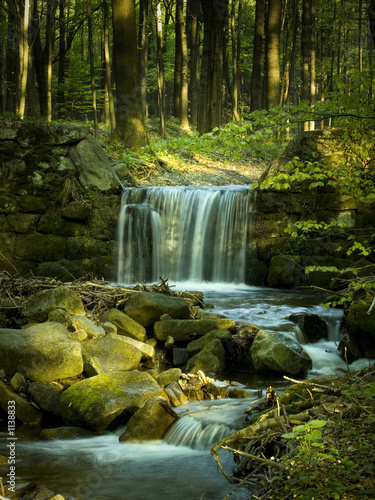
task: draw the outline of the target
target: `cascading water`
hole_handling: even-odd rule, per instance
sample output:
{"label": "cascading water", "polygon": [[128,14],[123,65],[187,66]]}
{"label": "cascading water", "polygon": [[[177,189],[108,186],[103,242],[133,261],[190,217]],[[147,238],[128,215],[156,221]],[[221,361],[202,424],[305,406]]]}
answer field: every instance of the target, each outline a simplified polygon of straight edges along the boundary
{"label": "cascading water", "polygon": [[125,283],[158,280],[161,275],[173,281],[201,281],[245,283],[246,254],[249,236],[253,194],[250,186],[196,187],[128,188],[124,189],[118,227],[118,281]]}

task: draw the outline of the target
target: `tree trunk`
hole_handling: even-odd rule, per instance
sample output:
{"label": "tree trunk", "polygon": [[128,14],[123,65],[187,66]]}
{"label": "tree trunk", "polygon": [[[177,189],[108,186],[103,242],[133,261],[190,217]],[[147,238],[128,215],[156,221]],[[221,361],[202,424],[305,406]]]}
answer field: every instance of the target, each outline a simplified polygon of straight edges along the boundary
{"label": "tree trunk", "polygon": [[369,19],[369,25],[372,42],[373,48],[375,47],[375,0],[370,0],[369,5],[368,11]]}
{"label": "tree trunk", "polygon": [[159,129],[159,133],[163,139],[166,135],[166,108],[165,85],[164,63],[163,46],[163,39],[162,16],[161,5],[160,0],[157,4],[157,62],[158,84],[158,107],[160,122]]}
{"label": "tree trunk", "polygon": [[188,51],[186,29],[183,13],[183,0],[177,0],[176,7],[176,23],[179,24],[179,28],[181,52],[181,83],[180,90],[181,88],[180,97],[180,128],[182,129],[189,130],[188,105],[188,80],[189,76],[188,59]]}
{"label": "tree trunk", "polygon": [[7,28],[7,19],[4,8],[4,0],[0,0],[0,113],[4,113],[6,110],[6,52],[7,42],[6,38]]}
{"label": "tree trunk", "polygon": [[267,52],[266,56],[267,70],[267,97],[266,101],[268,109],[279,104],[280,102],[280,41],[281,19],[281,0],[269,0],[267,27],[266,37],[267,35]]}
{"label": "tree trunk", "polygon": [[104,63],[105,71],[104,76],[105,86],[104,84],[105,91],[104,104],[105,108],[106,124],[111,126],[111,132],[115,129],[116,124],[113,98],[112,89],[111,66],[110,59],[110,53],[109,22],[109,9],[107,0],[103,0],[103,4],[104,42]]}
{"label": "tree trunk", "polygon": [[236,38],[236,27],[235,4],[235,0],[231,0],[232,3],[231,8],[231,27],[232,49],[232,69],[233,73],[232,94],[232,119],[238,121],[240,120],[238,109],[239,87],[239,80],[238,63],[237,56],[236,41],[239,41],[239,38]]}
{"label": "tree trunk", "polygon": [[[315,7],[315,0],[310,0],[310,102],[313,107],[316,100],[316,46],[315,23],[315,18],[316,14]],[[310,121],[310,130],[315,130],[315,121]]]}
{"label": "tree trunk", "polygon": [[66,7],[66,0],[60,0],[59,5],[59,47],[58,70],[58,82],[57,105],[57,114],[60,119],[64,117],[65,111],[65,92],[64,85],[65,81],[66,59],[66,15],[65,11]]}
{"label": "tree trunk", "polygon": [[142,104],[137,48],[136,21],[135,4],[135,0],[112,0],[113,18],[113,35],[114,39],[113,50],[113,61],[116,86],[116,93],[117,97],[116,106],[116,127],[114,133],[117,138],[127,147],[137,150],[146,145],[146,138]]}
{"label": "tree trunk", "polygon": [[92,18],[91,0],[86,0],[87,13],[88,29],[88,42],[90,65],[90,78],[92,97],[93,118],[94,126],[94,131],[95,137],[98,137],[99,130],[98,129],[97,104],[96,92],[95,75],[94,54],[93,41]]}
{"label": "tree trunk", "polygon": [[178,12],[181,7],[181,2],[176,0],[175,34],[175,53],[174,76],[174,81],[173,104],[173,116],[177,118],[181,118],[181,99],[182,77],[182,57],[181,34],[181,29],[180,24],[178,20],[179,13]]}
{"label": "tree trunk", "polygon": [[147,24],[148,12],[148,0],[140,0],[140,4],[139,25],[139,64],[140,74],[141,88],[142,104],[144,116],[146,119],[148,115],[147,96],[147,76],[148,54],[148,35],[147,30],[148,22]]}
{"label": "tree trunk", "polygon": [[358,13],[358,67],[360,78],[359,92],[361,93],[363,90],[363,85],[362,81],[363,77],[363,46],[362,35],[363,13],[363,0],[359,0]]}
{"label": "tree trunk", "polygon": [[46,115],[47,121],[52,121],[52,71],[53,57],[54,35],[54,29],[55,17],[57,6],[57,2],[54,0],[47,0],[47,9],[46,32],[45,60],[45,68],[46,90],[46,95],[44,96],[46,100]]}
{"label": "tree trunk", "polygon": [[197,128],[200,133],[205,133],[221,125],[222,107],[223,56],[224,46],[224,32],[228,10],[228,0],[221,1],[215,4],[210,0],[201,0],[203,14],[204,30],[203,53],[201,70],[200,89],[200,102],[198,116],[198,123]]}
{"label": "tree trunk", "polygon": [[188,45],[190,49],[190,83],[189,87],[190,105],[190,120],[193,126],[197,126],[198,116],[199,94],[200,75],[199,74],[199,56],[200,36],[201,14],[200,0],[188,0],[187,6],[188,16]]}
{"label": "tree trunk", "polygon": [[23,13],[20,5],[20,26],[19,49],[19,62],[18,85],[17,91],[16,112],[23,119],[25,114],[26,96],[28,72],[29,60],[29,45],[28,41],[30,8],[30,0],[26,0],[23,6]]}
{"label": "tree trunk", "polygon": [[250,110],[253,111],[262,109],[262,69],[263,47],[263,40],[265,21],[265,0],[256,0],[255,27],[253,54],[253,66],[251,78],[250,99]]}

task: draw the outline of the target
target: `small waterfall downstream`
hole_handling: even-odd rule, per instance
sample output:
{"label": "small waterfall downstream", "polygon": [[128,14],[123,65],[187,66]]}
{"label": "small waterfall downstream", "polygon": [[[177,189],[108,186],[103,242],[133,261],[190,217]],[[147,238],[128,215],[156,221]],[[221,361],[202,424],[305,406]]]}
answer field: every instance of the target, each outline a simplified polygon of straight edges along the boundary
{"label": "small waterfall downstream", "polygon": [[193,187],[131,188],[124,189],[118,227],[118,281],[125,283],[158,280],[160,276],[167,277],[173,281],[201,281],[245,283],[246,255],[249,238],[253,195],[250,186],[237,186],[205,187],[195,186]]}

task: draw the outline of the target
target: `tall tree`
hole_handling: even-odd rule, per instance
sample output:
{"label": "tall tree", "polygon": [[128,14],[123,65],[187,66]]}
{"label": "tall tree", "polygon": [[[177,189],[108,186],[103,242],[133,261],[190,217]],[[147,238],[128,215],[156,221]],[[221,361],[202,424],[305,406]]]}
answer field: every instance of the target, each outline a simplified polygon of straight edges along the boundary
{"label": "tall tree", "polygon": [[146,119],[148,115],[147,96],[147,76],[148,54],[148,41],[149,39],[147,29],[148,31],[148,0],[140,0],[139,11],[139,64],[141,87],[142,103],[144,116]]}
{"label": "tall tree", "polygon": [[263,39],[265,23],[265,0],[256,0],[255,27],[253,53],[253,61],[250,92],[250,111],[258,110],[262,108],[262,68],[263,46]]}
{"label": "tall tree", "polygon": [[158,111],[160,120],[159,131],[162,138],[164,138],[166,134],[166,107],[165,84],[164,62],[163,35],[162,12],[161,6],[161,2],[158,0],[157,7],[156,17],[157,31],[157,57],[158,91]]}
{"label": "tall tree", "polygon": [[224,48],[225,44],[225,29],[228,12],[228,0],[224,0],[215,2],[211,0],[201,0],[203,15],[204,29],[203,52],[201,68],[200,89],[200,99],[197,128],[200,133],[205,133],[221,125],[222,107],[222,93]]}
{"label": "tall tree", "polygon": [[190,120],[192,125],[196,126],[198,119],[199,91],[199,81],[200,77],[199,70],[199,58],[200,36],[201,14],[201,9],[200,0],[187,0],[187,33],[188,47],[190,50],[190,76],[189,89],[190,111]]}
{"label": "tall tree", "polygon": [[[238,64],[239,62],[237,58],[238,54],[236,43],[240,44],[240,36],[236,37],[236,9],[235,11],[236,0],[231,0],[231,28],[232,50],[232,67],[233,79],[232,102],[232,119],[238,121],[240,118],[238,110],[239,90],[239,75]],[[241,12],[241,0],[238,0],[238,11]],[[238,30],[240,31],[240,26],[238,26]]]}
{"label": "tall tree", "polygon": [[176,0],[176,22],[179,26],[179,31],[181,55],[181,71],[180,94],[180,107],[179,111],[180,123],[180,128],[187,130],[189,129],[188,108],[188,81],[189,77],[188,60],[188,51],[186,29],[183,10],[184,3],[183,0]]}
{"label": "tall tree", "polygon": [[266,62],[267,87],[266,102],[267,109],[280,103],[280,42],[281,20],[282,4],[280,0],[269,0],[268,7],[267,27],[266,32],[267,41]]}
{"label": "tall tree", "polygon": [[104,46],[104,106],[105,120],[106,124],[111,126],[111,130],[113,131],[116,125],[115,116],[112,88],[111,65],[110,56],[110,47],[109,24],[109,8],[107,0],[103,0],[103,24]]}
{"label": "tall tree", "polygon": [[146,138],[144,120],[142,105],[140,81],[138,61],[137,46],[135,0],[112,0],[112,6],[113,36],[114,40],[113,49],[113,62],[116,85],[116,127],[114,133],[125,146],[137,150],[146,144]]}
{"label": "tall tree", "polygon": [[20,4],[20,10],[19,14],[20,24],[19,49],[19,67],[17,91],[16,109],[16,113],[18,113],[22,119],[24,118],[26,101],[26,94],[29,64],[29,44],[28,40],[29,32],[30,4],[30,0],[25,0],[24,5]]}

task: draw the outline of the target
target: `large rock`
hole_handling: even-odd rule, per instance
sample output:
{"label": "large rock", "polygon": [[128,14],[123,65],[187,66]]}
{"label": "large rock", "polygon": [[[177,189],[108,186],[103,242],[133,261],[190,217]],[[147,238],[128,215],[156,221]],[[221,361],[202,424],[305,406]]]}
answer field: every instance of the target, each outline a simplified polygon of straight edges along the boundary
{"label": "large rock", "polygon": [[72,315],[85,316],[85,311],[79,295],[68,287],[60,287],[41,291],[29,297],[25,302],[22,309],[22,313],[27,319],[38,322],[43,322],[47,320],[49,313],[55,309],[61,309]]}
{"label": "large rock", "polygon": [[82,343],[82,354],[84,362],[90,358],[94,357],[98,359],[105,373],[106,372],[130,371],[138,368],[142,355],[141,351],[135,347],[131,345],[112,338],[101,338],[97,339],[93,339]]}
{"label": "large rock", "polygon": [[78,427],[59,427],[57,428],[53,428],[43,429],[40,435],[41,439],[45,440],[62,439],[69,439],[69,440],[77,438],[88,438],[94,436],[94,434],[92,431]]}
{"label": "large rock", "polygon": [[117,335],[116,333],[107,333],[107,338],[115,339],[130,345],[138,349],[142,354],[142,359],[148,360],[149,359],[154,359],[155,355],[155,349],[153,346],[126,336]]}
{"label": "large rock", "polygon": [[235,331],[235,323],[233,320],[225,318],[226,319],[211,319],[189,320],[167,320],[157,321],[154,325],[154,335],[157,340],[165,342],[169,336],[173,337],[175,341],[190,341],[194,338],[194,334],[203,335],[213,330],[226,330]]}
{"label": "large rock", "polygon": [[48,382],[78,375],[83,371],[83,362],[80,342],[69,340],[69,333],[65,327],[59,323],[46,322],[41,324],[34,325],[22,330],[8,329],[0,329],[0,351],[2,355],[0,361],[0,368],[3,368],[8,376],[13,376],[17,371],[23,374],[32,381]]}
{"label": "large rock", "polygon": [[[18,420],[26,424],[38,424],[42,421],[43,413],[28,402],[26,398],[15,393],[9,388],[5,384],[4,382],[0,381],[0,408],[9,415],[10,409],[15,409],[15,415]],[[9,402],[14,401],[14,404]]]}
{"label": "large rock", "polygon": [[369,314],[369,312],[373,298],[367,295],[364,301],[352,302],[344,317],[344,320],[347,331],[350,338],[357,346],[362,356],[373,358],[375,358],[375,309],[373,308]]}
{"label": "large rock", "polygon": [[177,416],[169,406],[167,402],[161,398],[152,398],[131,417],[124,432],[119,439],[121,441],[138,441],[157,440],[162,438],[172,424],[177,420]]}
{"label": "large rock", "polygon": [[116,418],[121,416],[121,420],[125,421],[150,399],[156,397],[167,398],[164,392],[153,378],[147,372],[134,371],[127,372],[106,373],[82,381],[75,384],[63,393],[60,400],[60,410],[65,423],[70,426],[77,426],[90,429],[97,433],[104,431]]}
{"label": "large rock", "polygon": [[328,340],[329,329],[327,324],[319,315],[315,314],[293,314],[288,317],[292,321],[299,327],[304,336],[308,342],[316,342],[323,338]]}
{"label": "large rock", "polygon": [[93,338],[104,337],[105,335],[105,331],[102,327],[97,325],[91,320],[83,316],[73,316],[72,319],[72,325],[76,331],[80,330],[84,331],[89,339]]}
{"label": "large rock", "polygon": [[225,351],[221,341],[218,339],[213,339],[197,354],[191,358],[189,360],[186,366],[186,371],[189,373],[197,373],[201,370],[207,375],[214,377],[218,376],[225,369]]}
{"label": "large rock", "polygon": [[63,385],[57,382],[45,383],[47,382],[34,382],[29,384],[28,388],[28,392],[31,397],[36,404],[44,411],[52,414],[56,416],[60,416],[60,397],[64,389]]}
{"label": "large rock", "polygon": [[253,365],[256,372],[277,372],[294,375],[302,373],[306,374],[308,370],[312,368],[312,361],[308,355],[299,344],[292,339],[280,333],[274,332],[271,333],[263,330],[259,330],[250,349],[250,353]]}
{"label": "large rock", "polygon": [[185,299],[178,297],[172,297],[157,293],[147,292],[140,292],[132,295],[125,304],[125,313],[139,323],[145,327],[149,326],[156,322],[163,314],[167,314],[174,319],[190,319],[190,314],[189,305]]}
{"label": "large rock", "polygon": [[146,339],[146,331],[144,327],[129,316],[121,311],[117,309],[113,308],[103,314],[101,318],[102,322],[110,322],[114,324],[117,328],[117,333],[120,335],[128,336],[142,342]]}
{"label": "large rock", "polygon": [[199,339],[193,341],[188,344],[186,349],[189,357],[193,356],[202,350],[211,340],[215,339],[219,339],[220,341],[227,340],[232,338],[232,334],[227,330],[213,330],[205,335]]}

